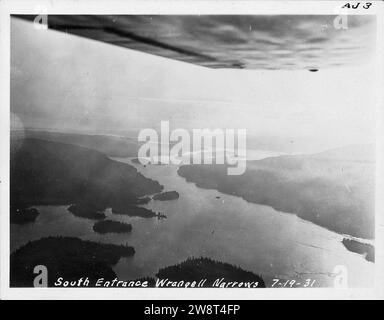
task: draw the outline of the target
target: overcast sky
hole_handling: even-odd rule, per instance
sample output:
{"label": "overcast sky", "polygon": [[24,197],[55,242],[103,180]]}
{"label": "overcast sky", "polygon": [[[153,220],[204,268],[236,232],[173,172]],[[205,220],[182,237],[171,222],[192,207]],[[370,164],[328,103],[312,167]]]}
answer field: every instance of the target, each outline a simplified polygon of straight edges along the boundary
{"label": "overcast sky", "polygon": [[40,128],[68,131],[77,130],[88,131],[123,131],[148,127],[158,127],[161,120],[169,120],[172,128],[246,128],[250,134],[292,137],[305,137],[324,141],[331,146],[372,141],[374,136],[374,84],[375,70],[372,59],[355,66],[325,69],[315,73],[304,70],[222,70],[206,68],[130,50],[50,30],[36,30],[31,23],[12,19],[11,100],[12,121],[14,126]]}

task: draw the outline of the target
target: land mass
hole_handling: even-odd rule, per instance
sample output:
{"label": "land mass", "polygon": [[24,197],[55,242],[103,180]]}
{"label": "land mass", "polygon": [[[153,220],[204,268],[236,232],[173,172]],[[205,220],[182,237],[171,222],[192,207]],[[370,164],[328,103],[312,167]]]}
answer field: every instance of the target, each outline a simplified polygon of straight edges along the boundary
{"label": "land mass", "polygon": [[204,188],[215,189],[224,193],[240,197],[250,202],[271,206],[277,210],[296,214],[302,218],[339,233],[351,235],[355,237],[370,239],[374,238],[374,203],[375,167],[373,146],[351,146],[311,155],[279,156],[256,161],[248,161],[244,175],[232,176],[227,175],[227,165],[184,165],[179,168],[178,174],[199,187]]}
{"label": "land mass", "polygon": [[11,137],[15,140],[17,139],[22,141],[29,138],[75,145],[86,148],[96,150],[106,155],[113,157],[130,157],[137,156],[139,145],[137,141],[127,137],[108,135],[94,135],[75,133],[66,133],[36,130],[13,130],[11,133]]}
{"label": "land mass", "polygon": [[112,207],[112,213],[117,214],[123,215],[127,215],[133,217],[133,216],[145,218],[149,218],[156,217],[157,215],[154,211],[145,208],[132,205],[126,205],[123,207]]}
{"label": "land mass", "polygon": [[105,219],[106,215],[98,209],[88,204],[82,203],[83,204],[79,204],[71,205],[67,210],[75,215],[75,216],[88,219],[99,220]]}
{"label": "land mass", "polygon": [[10,222],[14,224],[18,224],[21,225],[29,223],[34,222],[39,214],[39,211],[35,208],[22,208],[24,207],[19,208],[15,207],[11,207],[10,214],[11,212],[10,218]]}
{"label": "land mass", "polygon": [[48,237],[33,241],[28,243],[11,254],[10,261],[10,286],[15,287],[33,287],[33,282],[35,277],[34,270],[35,266],[40,265],[47,267],[48,273],[48,286],[54,286],[54,282],[60,277],[62,277],[69,281],[75,281],[82,277],[89,277],[92,283],[101,278],[112,280],[117,276],[111,267],[117,263],[121,257],[128,257],[134,255],[135,251],[133,247],[84,241],[80,239],[71,237]]}
{"label": "land mass", "polygon": [[176,191],[166,191],[168,192],[164,192],[156,194],[153,196],[153,200],[166,201],[171,200],[175,200],[179,198],[179,193]]}
{"label": "land mass", "polygon": [[355,240],[351,239],[344,238],[342,241],[343,245],[350,251],[363,255],[367,261],[374,262],[375,260],[375,249],[373,245],[368,244],[359,242]]}
{"label": "land mass", "polygon": [[202,278],[207,280],[203,287],[212,287],[217,279],[224,278],[224,282],[250,282],[257,283],[257,288],[265,288],[265,283],[261,276],[255,274],[249,271],[244,270],[239,267],[226,263],[220,262],[209,258],[201,257],[199,258],[190,258],[178,264],[160,269],[156,275],[157,278],[162,279],[168,279],[171,281],[186,281],[190,282],[195,281],[199,282]]}
{"label": "land mass", "polygon": [[107,207],[117,207],[121,208],[143,202],[143,197],[161,192],[163,188],[158,182],[145,177],[131,165],[109,159],[107,156],[97,151],[73,145],[36,139],[24,139],[10,142],[19,144],[16,148],[12,148],[11,157],[11,205],[18,208],[36,205],[77,205],[71,207],[71,212],[77,215],[95,218]]}

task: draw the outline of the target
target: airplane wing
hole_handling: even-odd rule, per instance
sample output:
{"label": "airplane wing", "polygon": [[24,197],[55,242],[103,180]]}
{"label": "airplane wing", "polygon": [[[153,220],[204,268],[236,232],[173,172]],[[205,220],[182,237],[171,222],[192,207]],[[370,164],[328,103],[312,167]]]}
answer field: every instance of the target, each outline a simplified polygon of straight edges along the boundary
{"label": "airplane wing", "polygon": [[[48,28],[99,41],[176,60],[211,68],[264,69],[306,69],[313,71],[324,68],[350,64],[368,57],[375,43],[374,32],[367,32],[367,28],[373,27],[374,17],[366,16],[349,16],[347,29],[338,28],[335,22],[336,16],[326,15],[308,16],[310,15],[285,16],[245,15],[82,15],[48,15]],[[14,17],[34,21],[35,15],[14,15]]]}

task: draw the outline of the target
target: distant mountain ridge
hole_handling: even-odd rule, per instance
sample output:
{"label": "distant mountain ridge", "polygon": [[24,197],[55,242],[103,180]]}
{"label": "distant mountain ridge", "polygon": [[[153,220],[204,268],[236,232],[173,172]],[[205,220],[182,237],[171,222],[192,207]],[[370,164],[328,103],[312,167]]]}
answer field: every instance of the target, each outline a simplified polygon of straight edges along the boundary
{"label": "distant mountain ridge", "polygon": [[138,145],[137,141],[126,137],[115,136],[111,135],[94,135],[78,133],[67,133],[37,130],[13,130],[11,133],[11,139],[25,139],[32,138],[54,142],[58,142],[76,145],[98,151],[112,157],[124,157],[137,156],[139,146]]}

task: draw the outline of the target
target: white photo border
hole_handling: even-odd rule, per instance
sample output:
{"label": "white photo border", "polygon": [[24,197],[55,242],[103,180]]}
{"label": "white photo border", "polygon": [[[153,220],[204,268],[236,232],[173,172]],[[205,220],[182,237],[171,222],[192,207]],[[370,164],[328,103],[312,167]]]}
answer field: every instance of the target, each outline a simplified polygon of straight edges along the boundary
{"label": "white photo border", "polygon": [[[154,300],[162,299],[187,300],[200,299],[230,300],[245,299],[254,300],[277,299],[384,299],[384,220],[383,216],[384,202],[383,141],[384,109],[384,66],[383,62],[384,52],[384,1],[373,1],[369,10],[361,9],[340,11],[341,6],[348,2],[354,4],[359,1],[109,1],[105,0],[95,1],[58,0],[54,1],[39,0],[19,1],[2,0],[0,4],[0,102],[1,109],[0,124],[0,242],[0,299],[107,299]],[[207,288],[192,289],[178,288],[131,288],[127,289],[111,288],[15,288],[9,287],[10,227],[9,209],[10,205],[10,152],[10,15],[15,14],[40,14],[50,14],[194,14],[244,14],[299,15],[310,14],[319,15],[344,13],[354,15],[370,14],[377,16],[377,59],[378,75],[377,82],[371,85],[377,86],[376,176],[375,255],[375,282],[373,287],[361,289],[355,288],[342,289],[338,288],[305,288],[229,289]]]}

